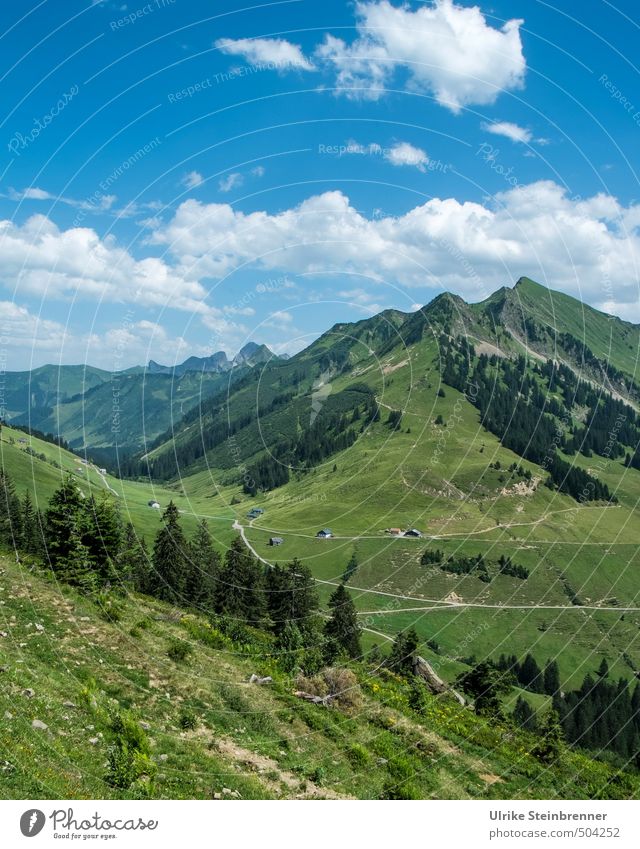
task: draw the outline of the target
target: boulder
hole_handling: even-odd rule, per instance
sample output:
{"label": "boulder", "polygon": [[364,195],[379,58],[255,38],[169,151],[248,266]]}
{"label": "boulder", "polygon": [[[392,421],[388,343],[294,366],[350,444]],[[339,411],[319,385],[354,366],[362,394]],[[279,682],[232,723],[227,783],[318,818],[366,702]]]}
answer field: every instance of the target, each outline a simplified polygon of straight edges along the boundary
{"label": "boulder", "polygon": [[32,728],[36,730],[41,730],[45,731],[48,729],[48,725],[40,720],[35,718],[32,722]]}

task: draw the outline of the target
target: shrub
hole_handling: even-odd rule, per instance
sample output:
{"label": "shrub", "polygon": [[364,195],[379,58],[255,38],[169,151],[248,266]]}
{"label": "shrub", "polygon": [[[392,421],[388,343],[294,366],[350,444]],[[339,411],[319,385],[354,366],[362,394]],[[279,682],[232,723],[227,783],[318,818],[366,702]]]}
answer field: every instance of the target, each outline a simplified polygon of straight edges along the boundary
{"label": "shrub", "polygon": [[108,768],[107,781],[112,786],[122,789],[128,789],[135,782],[140,782],[141,789],[144,789],[144,779],[148,784],[153,778],[157,769],[150,757],[150,749],[148,740],[144,731],[130,714],[118,711],[112,716],[111,721],[112,742],[108,751]]}
{"label": "shrub", "polygon": [[175,638],[170,644],[166,654],[177,663],[185,662],[193,652],[192,646],[186,642]]}
{"label": "shrub", "polygon": [[346,752],[347,758],[353,767],[357,769],[363,769],[370,763],[371,757],[368,751],[361,745],[356,743],[349,747]]}
{"label": "shrub", "polygon": [[180,713],[178,720],[179,727],[183,730],[194,730],[198,724],[197,718],[194,712],[189,709],[185,708]]}
{"label": "shrub", "polygon": [[361,689],[353,672],[349,669],[337,667],[327,667],[318,674],[311,677],[300,675],[296,680],[296,687],[312,695],[321,697],[332,696],[331,703],[336,704],[343,708],[354,709],[361,705],[362,697]]}

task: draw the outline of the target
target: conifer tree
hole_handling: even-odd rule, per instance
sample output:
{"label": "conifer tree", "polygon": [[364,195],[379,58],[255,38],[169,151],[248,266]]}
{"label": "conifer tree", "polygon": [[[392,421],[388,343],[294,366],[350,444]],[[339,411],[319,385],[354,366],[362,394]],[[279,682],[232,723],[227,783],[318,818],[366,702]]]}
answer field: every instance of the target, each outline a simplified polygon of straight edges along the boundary
{"label": "conifer tree", "polygon": [[119,571],[123,582],[132,586],[134,590],[143,593],[150,593],[150,587],[151,561],[144,537],[138,537],[134,527],[131,523],[127,523],[124,529],[123,543],[120,554]]}
{"label": "conifer tree", "polygon": [[240,537],[236,537],[226,553],[214,594],[215,608],[217,613],[245,622],[257,623],[262,619],[264,612],[264,600],[261,570]]}
{"label": "conifer tree", "polygon": [[509,692],[512,686],[513,679],[510,674],[502,671],[490,661],[482,661],[466,672],[459,676],[458,681],[463,690],[474,698],[476,713],[496,717],[500,717],[502,713],[502,707],[501,696]]}
{"label": "conifer tree", "polygon": [[23,498],[21,507],[22,521],[22,548],[26,554],[35,555],[41,553],[41,544],[40,537],[39,518],[34,509],[33,504],[29,490],[26,490]]}
{"label": "conifer tree", "polygon": [[329,642],[352,658],[359,657],[361,653],[360,637],[361,629],[357,619],[356,609],[349,593],[341,583],[331,596],[328,605],[332,615],[325,625],[325,635]]}
{"label": "conifer tree", "polygon": [[194,537],[190,540],[188,569],[185,587],[185,595],[188,602],[195,607],[204,610],[212,610],[214,604],[216,584],[220,573],[221,563],[219,555],[213,545],[206,521],[203,519],[198,525]]}
{"label": "conifer tree", "polygon": [[518,679],[522,686],[534,692],[539,693],[543,692],[543,677],[539,666],[536,661],[529,652],[525,658],[520,668]]}
{"label": "conifer tree", "polygon": [[564,735],[557,712],[551,708],[546,715],[541,726],[540,731],[541,735],[532,750],[532,754],[544,763],[551,763],[558,760],[564,747]]}
{"label": "conifer tree", "polygon": [[88,550],[90,559],[93,564],[97,579],[102,586],[119,580],[119,566],[123,535],[122,523],[118,509],[111,498],[105,493],[97,499],[92,497],[86,501],[84,507],[86,515],[86,528],[83,538],[83,542]]}
{"label": "conifer tree", "polygon": [[389,667],[400,674],[408,676],[412,675],[415,656],[419,642],[418,635],[413,627],[404,632],[400,632],[396,637],[389,657],[387,663]]}
{"label": "conifer tree", "polygon": [[544,692],[548,695],[554,696],[553,695],[560,690],[560,681],[559,668],[556,660],[549,660],[545,666],[544,675]]}
{"label": "conifer tree", "polygon": [[178,509],[171,500],[162,517],[162,526],[158,532],[154,544],[152,563],[152,570],[149,576],[149,593],[159,599],[172,603],[176,603],[182,600],[184,591],[188,566],[187,555],[187,543],[180,525]]}
{"label": "conifer tree", "polygon": [[278,660],[280,665],[284,671],[290,673],[300,666],[301,654],[303,647],[303,641],[301,633],[295,623],[287,621],[280,632],[276,641],[276,649],[278,653]]}
{"label": "conifer tree", "polygon": [[88,594],[94,593],[98,587],[98,582],[88,550],[82,541],[82,535],[77,527],[71,527],[69,534],[68,542],[65,554],[56,558],[55,565],[55,573],[62,581],[78,588]]}
{"label": "conifer tree", "polygon": [[358,568],[358,562],[357,557],[355,552],[353,552],[342,577],[342,581],[346,584],[356,572]]}
{"label": "conifer tree", "polygon": [[21,506],[13,481],[4,469],[0,469],[0,543],[15,548],[20,547],[22,536]]}
{"label": "conifer tree", "polygon": [[267,572],[265,583],[267,607],[274,632],[280,634],[288,622],[295,623],[306,646],[318,640],[318,620],[317,615],[319,601],[312,575],[308,567],[296,558],[283,568],[277,564]]}
{"label": "conifer tree", "polygon": [[45,527],[47,550],[52,569],[57,570],[59,562],[66,561],[72,549],[77,550],[77,541],[81,542],[86,529],[86,519],[83,508],[83,501],[76,483],[71,475],[66,475],[63,480],[61,486],[55,491],[50,500],[45,516]]}
{"label": "conifer tree", "polygon": [[513,713],[514,722],[520,727],[532,731],[537,728],[537,724],[535,712],[531,707],[528,701],[521,696],[518,697]]}

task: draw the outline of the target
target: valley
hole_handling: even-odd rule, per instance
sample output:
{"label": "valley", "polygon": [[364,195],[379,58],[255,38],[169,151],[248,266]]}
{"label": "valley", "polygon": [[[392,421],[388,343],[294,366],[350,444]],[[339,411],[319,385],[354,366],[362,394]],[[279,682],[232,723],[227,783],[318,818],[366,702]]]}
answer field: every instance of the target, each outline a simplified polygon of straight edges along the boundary
{"label": "valley", "polygon": [[[612,678],[633,685],[640,672],[640,557],[637,544],[639,484],[635,365],[628,349],[637,342],[638,328],[625,325],[622,333],[597,312],[526,280],[478,305],[443,296],[412,315],[391,311],[352,325],[337,325],[290,360],[267,358],[238,370],[231,385],[227,373],[214,375],[226,384],[200,385],[193,407],[151,442],[111,459],[92,459],[91,430],[80,439],[89,460],[5,424],[2,429],[2,464],[21,492],[28,488],[37,506],[45,505],[68,472],[85,496],[109,493],[123,518],[150,547],[169,502],[175,502],[185,533],[193,534],[203,518],[215,548],[224,555],[238,535],[266,572],[297,559],[310,570],[323,612],[337,588],[345,586],[354,604],[366,657],[386,652],[400,634],[416,629],[420,654],[450,684],[479,660],[531,655],[540,666],[556,662],[563,690],[574,689],[605,660]],[[562,316],[563,328],[591,322],[582,349],[563,331],[555,340],[563,357],[548,360],[554,330],[547,297]],[[536,710],[547,704],[543,696],[528,691],[521,696]],[[612,375],[598,382],[597,371],[606,360]],[[60,417],[56,437],[73,442]],[[414,538],[401,533],[417,528]]]}

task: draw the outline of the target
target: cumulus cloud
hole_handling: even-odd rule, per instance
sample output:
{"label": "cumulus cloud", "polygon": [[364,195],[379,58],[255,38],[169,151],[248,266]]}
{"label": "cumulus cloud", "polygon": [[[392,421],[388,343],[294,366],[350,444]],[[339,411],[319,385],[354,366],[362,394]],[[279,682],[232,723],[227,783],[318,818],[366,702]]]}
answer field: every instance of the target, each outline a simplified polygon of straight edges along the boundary
{"label": "cumulus cloud", "polygon": [[214,46],[219,49],[222,53],[241,56],[251,63],[256,65],[263,64],[277,68],[288,69],[296,69],[308,71],[314,70],[314,66],[304,55],[300,46],[283,39],[258,38],[226,39],[215,40]]}
{"label": "cumulus cloud", "polygon": [[482,123],[482,129],[487,132],[496,135],[504,136],[514,142],[521,143],[528,143],[532,141],[532,135],[531,131],[516,124],[511,122],[501,121],[502,122]]}
{"label": "cumulus cloud", "polygon": [[0,301],[0,314],[2,318],[2,332],[6,344],[15,348],[42,350],[52,352],[59,351],[63,345],[66,333],[64,326],[57,322],[48,320],[31,313],[26,307],[11,301]]}
{"label": "cumulus cloud", "polygon": [[43,318],[31,311],[25,306],[12,301],[0,301],[0,314],[2,318],[2,331],[9,357],[8,368],[13,369],[30,368],[32,359],[37,362],[99,362],[106,368],[118,369],[145,362],[151,358],[166,357],[168,350],[177,362],[188,353],[204,355],[205,349],[188,343],[183,337],[173,335],[158,323],[144,319],[116,327],[108,328],[101,333],[78,331],[71,325]]}
{"label": "cumulus cloud", "polygon": [[219,190],[224,193],[227,193],[236,188],[240,187],[244,183],[244,178],[242,174],[238,172],[234,172],[227,175],[219,180]]}
{"label": "cumulus cloud", "polygon": [[93,229],[78,227],[61,230],[45,215],[33,215],[21,227],[8,220],[0,221],[0,283],[24,293],[55,298],[79,297],[117,302],[124,301],[157,306],[170,305],[175,308],[200,313],[208,312],[210,308],[205,303],[206,291],[199,282],[182,278],[163,260],[152,256],[137,260],[111,238],[101,239]]}
{"label": "cumulus cloud", "polygon": [[425,151],[406,142],[398,142],[389,149],[385,151],[385,159],[395,166],[410,166],[418,168],[419,171],[424,171],[429,161],[428,157]]}
{"label": "cumulus cloud", "polygon": [[[298,274],[347,272],[367,275],[372,279],[410,286],[440,287],[479,301],[500,286],[525,274],[596,304],[615,301],[618,306],[637,303],[640,256],[640,205],[624,207],[611,196],[597,195],[587,200],[575,200],[552,181],[543,181],[504,191],[491,203],[461,202],[453,198],[434,198],[400,216],[364,217],[341,191],[334,191],[310,197],[297,206],[271,215],[263,210],[246,214],[226,204],[204,204],[192,199],[182,204],[167,225],[153,234],[152,241],[170,247],[180,275],[220,278],[243,265]],[[615,281],[615,300],[607,290],[608,281]]]}
{"label": "cumulus cloud", "polygon": [[198,171],[194,170],[185,174],[180,183],[187,189],[192,189],[200,186],[203,182],[203,177]]}
{"label": "cumulus cloud", "polygon": [[433,94],[438,103],[454,112],[459,112],[464,105],[493,103],[501,91],[522,88],[526,67],[520,35],[521,20],[511,19],[498,29],[491,26],[477,6],[466,7],[455,4],[452,0],[435,0],[434,4],[413,10],[404,5],[397,7],[385,0],[356,4],[357,38],[350,43],[329,34],[316,51],[317,62],[335,70],[337,86],[348,96],[377,100],[399,71],[406,73],[408,86],[414,90]]}

